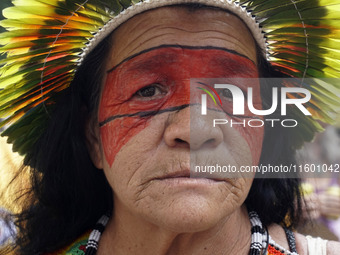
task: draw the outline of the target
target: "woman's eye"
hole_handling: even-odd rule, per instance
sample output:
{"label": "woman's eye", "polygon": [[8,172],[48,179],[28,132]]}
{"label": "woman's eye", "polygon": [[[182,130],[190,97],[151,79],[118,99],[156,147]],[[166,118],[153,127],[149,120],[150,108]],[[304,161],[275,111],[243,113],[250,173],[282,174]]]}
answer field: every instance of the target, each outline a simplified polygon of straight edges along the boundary
{"label": "woman's eye", "polygon": [[137,91],[136,94],[139,97],[144,98],[148,98],[158,96],[165,93],[164,92],[159,86],[160,85],[151,85],[146,87],[145,87]]}
{"label": "woman's eye", "polygon": [[148,86],[150,87],[143,88],[138,91],[137,94],[142,97],[151,97],[155,95],[156,93],[156,87],[152,86]]}
{"label": "woman's eye", "polygon": [[221,91],[221,95],[224,97],[231,99],[233,98],[231,91],[228,89],[224,89]]}

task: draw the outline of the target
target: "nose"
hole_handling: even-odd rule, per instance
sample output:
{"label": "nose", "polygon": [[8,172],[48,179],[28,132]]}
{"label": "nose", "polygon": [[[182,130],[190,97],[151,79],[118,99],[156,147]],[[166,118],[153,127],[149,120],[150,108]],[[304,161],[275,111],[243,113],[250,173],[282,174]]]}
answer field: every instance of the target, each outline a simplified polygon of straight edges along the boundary
{"label": "nose", "polygon": [[198,105],[190,105],[190,106],[179,111],[174,113],[170,114],[166,124],[164,135],[164,139],[167,145],[171,147],[177,147],[188,148],[192,150],[196,150],[217,147],[223,140],[223,133],[221,129],[217,127],[213,127],[213,118],[210,114],[201,116],[201,107]]}

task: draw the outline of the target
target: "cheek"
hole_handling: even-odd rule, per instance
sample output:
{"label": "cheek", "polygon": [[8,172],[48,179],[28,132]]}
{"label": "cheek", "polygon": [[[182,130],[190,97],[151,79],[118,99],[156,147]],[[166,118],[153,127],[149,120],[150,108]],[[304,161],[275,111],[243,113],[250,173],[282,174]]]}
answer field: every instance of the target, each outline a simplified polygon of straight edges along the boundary
{"label": "cheek", "polygon": [[252,159],[252,165],[258,165],[260,159],[262,148],[263,137],[264,135],[264,131],[263,127],[239,127],[237,128],[236,128],[248,144],[251,153]]}
{"label": "cheek", "polygon": [[133,118],[131,117],[129,118],[124,118],[109,122],[104,126],[100,129],[103,148],[105,155],[107,161],[110,167],[111,167],[114,161],[116,155],[120,150],[132,137],[136,135],[148,126],[148,119],[142,119],[137,117]]}
{"label": "cheek", "polygon": [[[252,165],[258,165],[260,158],[262,149],[262,145],[264,136],[264,121],[262,116],[257,116],[250,111],[248,107],[246,97],[244,101],[244,108],[245,112],[244,116],[232,116],[226,115],[225,118],[229,121],[228,126],[232,121],[233,127],[242,137],[246,142],[249,148],[251,154],[252,160]],[[245,80],[243,83],[247,87],[253,87],[253,105],[255,109],[260,110],[262,109],[262,103],[260,91],[260,86],[257,80],[249,79],[249,81]],[[225,102],[223,105],[223,110],[226,112],[232,113],[232,102]]]}
{"label": "cheek", "polygon": [[[249,147],[251,153],[252,159],[252,165],[258,165],[261,154],[262,149],[262,145],[264,134],[264,126],[260,126],[265,123],[262,116],[258,116],[252,113],[249,109],[247,104],[247,100],[245,100],[245,118],[239,119],[234,119],[234,121],[239,122],[245,122],[245,126],[240,125],[236,125],[235,127],[246,141]],[[254,108],[258,110],[262,110],[262,102],[260,90],[260,85],[257,80],[249,79],[250,80],[243,83],[247,84],[248,83],[247,87],[253,87],[253,94],[252,98]],[[251,85],[255,84],[255,86]]]}

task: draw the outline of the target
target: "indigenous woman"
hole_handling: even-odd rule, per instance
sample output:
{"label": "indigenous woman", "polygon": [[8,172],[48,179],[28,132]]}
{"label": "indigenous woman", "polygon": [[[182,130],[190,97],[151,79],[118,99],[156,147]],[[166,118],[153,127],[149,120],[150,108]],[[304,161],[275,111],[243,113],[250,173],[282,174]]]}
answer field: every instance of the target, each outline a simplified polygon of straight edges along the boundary
{"label": "indigenous woman", "polygon": [[[254,179],[254,174],[198,176],[190,178],[194,165],[229,164],[239,169],[249,166],[294,164],[294,151],[304,141],[312,138],[319,125],[312,117],[303,115],[296,107],[288,107],[288,114],[299,121],[298,128],[288,129],[283,126],[273,128],[268,116],[256,116],[247,108],[240,114],[235,113],[233,90],[213,90],[217,83],[231,83],[239,91],[253,94],[252,106],[258,110],[271,108],[272,85],[260,82],[261,77],[292,77],[306,78],[315,75],[337,75],[338,70],[329,68],[325,60],[334,51],[331,46],[318,53],[319,62],[310,60],[314,50],[327,44],[335,22],[327,22],[328,6],[320,6],[321,1],[282,1],[246,1],[240,4],[233,1],[194,0],[129,2],[90,0],[39,0],[13,1],[15,6],[4,11],[8,19],[1,24],[9,29],[1,38],[2,50],[8,53],[2,72],[1,113],[8,116],[2,125],[11,124],[3,133],[19,152],[25,155],[25,164],[31,167],[31,189],[25,196],[22,212],[16,215],[18,234],[14,248],[18,254],[285,254],[336,254],[340,244],[302,236],[291,231],[298,218],[300,201],[299,182],[298,178]],[[326,121],[330,107],[324,100],[322,113],[319,100],[324,96],[325,84],[320,84],[312,89],[316,96],[304,106],[318,112],[318,117]],[[207,116],[201,116],[203,92],[212,90],[218,98],[219,103],[207,102]],[[267,123],[257,127],[236,125],[250,118]],[[213,120],[223,118],[235,125],[211,125]],[[269,117],[274,119],[280,115],[282,110],[280,106]],[[323,41],[317,44],[320,33],[324,33]],[[311,15],[307,6],[319,16]],[[275,86],[291,86],[282,82]],[[329,94],[329,101],[336,96]],[[328,8],[340,8],[337,4]],[[326,22],[329,28],[324,32]]]}

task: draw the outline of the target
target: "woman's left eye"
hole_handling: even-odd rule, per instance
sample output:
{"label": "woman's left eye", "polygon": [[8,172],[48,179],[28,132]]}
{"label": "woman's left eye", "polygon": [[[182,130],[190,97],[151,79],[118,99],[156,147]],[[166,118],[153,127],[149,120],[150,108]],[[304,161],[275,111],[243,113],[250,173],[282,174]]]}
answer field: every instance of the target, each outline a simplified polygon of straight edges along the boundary
{"label": "woman's left eye", "polygon": [[223,89],[221,93],[223,97],[230,99],[234,98],[233,97],[231,91],[228,89]]}
{"label": "woman's left eye", "polygon": [[154,84],[156,85],[151,85],[143,88],[137,91],[135,95],[142,98],[147,98],[156,97],[160,95],[165,94],[164,90],[162,90],[158,84]]}

